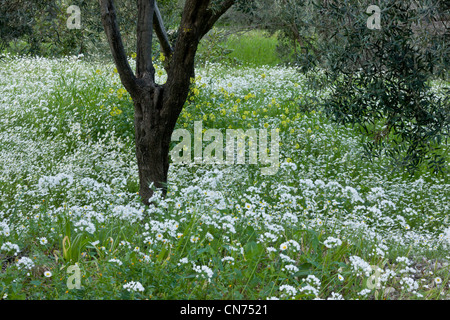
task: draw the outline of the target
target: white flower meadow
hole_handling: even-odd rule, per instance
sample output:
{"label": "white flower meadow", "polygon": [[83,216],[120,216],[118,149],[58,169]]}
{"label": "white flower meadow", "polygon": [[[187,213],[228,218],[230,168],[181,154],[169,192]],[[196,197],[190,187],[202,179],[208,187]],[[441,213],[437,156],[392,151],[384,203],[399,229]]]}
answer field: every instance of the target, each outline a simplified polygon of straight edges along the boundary
{"label": "white flower meadow", "polygon": [[[184,258],[177,256],[167,262],[178,266],[177,271],[210,281],[214,281],[214,269],[219,282],[225,272],[218,271],[220,261],[230,271],[250,266],[253,247],[248,247],[247,242],[256,242],[262,265],[275,266],[277,272],[284,271],[288,278],[279,289],[280,298],[306,297],[316,299],[321,291],[320,274],[308,276],[300,286],[293,278],[307,253],[325,248],[334,249],[348,242],[344,258],[350,262],[333,276],[340,285],[345,285],[355,276],[368,277],[373,271],[367,261],[381,261],[403,248],[418,254],[432,252],[441,253],[450,248],[450,225],[442,215],[449,211],[448,198],[449,183],[428,174],[414,181],[404,180],[399,176],[387,174],[383,164],[375,162],[369,166],[361,160],[361,140],[351,128],[333,125],[317,112],[297,112],[297,105],[309,94],[303,85],[304,76],[291,67],[232,68],[211,64],[196,73],[202,78],[196,83],[211,105],[194,102],[183,109],[179,124],[189,130],[193,121],[205,115],[204,126],[211,126],[211,115],[219,118],[222,108],[228,118],[220,119],[221,123],[235,123],[244,116],[248,125],[256,129],[280,128],[280,166],[275,178],[255,176],[253,165],[170,165],[168,194],[165,199],[160,191],[155,192],[151,200],[158,205],[143,206],[135,192],[138,179],[133,139],[119,132],[126,121],[110,115],[110,106],[116,103],[120,80],[112,65],[100,65],[101,74],[96,75],[91,64],[72,58],[54,59],[19,57],[3,59],[0,71],[0,142],[0,168],[0,250],[2,254],[18,255],[24,239],[44,245],[60,243],[65,235],[57,226],[61,218],[73,228],[73,235],[102,240],[101,254],[107,258],[100,262],[122,265],[130,254],[149,264],[165,247],[170,254],[181,252]],[[394,256],[395,269],[379,269],[381,286],[396,280],[409,293],[419,290],[412,258]],[[122,229],[128,237],[108,244],[102,236]],[[92,90],[102,93],[83,101],[82,112],[77,106],[78,94]],[[35,266],[31,259],[22,256],[16,265],[25,271]],[[62,77],[76,73],[69,90],[61,87]],[[130,291],[144,291],[140,282],[130,282],[123,287]],[[31,222],[40,228],[38,240],[29,236]],[[366,246],[368,253],[356,253],[359,245]],[[327,299],[342,299],[340,294],[332,292]],[[361,298],[367,298],[371,290],[359,291]],[[214,262],[208,262],[212,255],[207,242],[214,248]],[[56,90],[61,98],[56,106],[54,99]],[[329,258],[335,251],[322,250]],[[95,247],[101,243],[97,240],[90,244]],[[81,258],[86,259],[90,256],[84,252]],[[288,107],[291,101],[296,108]]]}

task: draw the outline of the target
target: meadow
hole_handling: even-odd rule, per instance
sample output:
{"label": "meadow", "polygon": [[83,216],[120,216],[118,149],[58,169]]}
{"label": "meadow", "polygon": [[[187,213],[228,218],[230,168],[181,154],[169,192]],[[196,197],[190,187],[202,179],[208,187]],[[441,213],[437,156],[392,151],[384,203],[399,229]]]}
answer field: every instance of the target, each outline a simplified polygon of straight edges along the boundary
{"label": "meadow", "polygon": [[[261,175],[260,164],[213,165],[192,163],[171,165],[167,198],[156,192],[151,206],[144,207],[137,196],[138,180],[134,149],[133,106],[112,63],[93,62],[81,56],[64,58],[14,57],[8,55],[0,61],[0,212],[0,299],[362,299],[449,299],[450,224],[448,220],[450,187],[447,175],[434,175],[423,168],[412,177],[403,171],[393,171],[385,157],[369,161],[363,156],[365,137],[355,128],[334,124],[312,103],[327,94],[327,89],[313,90],[307,78],[292,67],[258,63],[236,65],[206,62],[197,69],[190,96],[176,126],[193,132],[194,121],[202,121],[203,129],[277,129],[280,137],[280,166],[275,175]],[[155,59],[158,81],[164,83],[165,76],[160,60]],[[79,270],[79,288],[74,280],[73,266]]]}

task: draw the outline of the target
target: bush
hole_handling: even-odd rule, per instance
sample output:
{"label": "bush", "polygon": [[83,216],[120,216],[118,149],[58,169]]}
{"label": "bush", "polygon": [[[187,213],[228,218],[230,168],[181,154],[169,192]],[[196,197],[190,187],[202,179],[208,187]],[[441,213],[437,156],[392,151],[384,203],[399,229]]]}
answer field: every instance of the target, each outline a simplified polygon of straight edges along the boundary
{"label": "bush", "polygon": [[448,74],[440,63],[448,57],[448,45],[438,48],[434,45],[445,35],[431,32],[426,17],[436,17],[436,6],[421,7],[402,2],[387,0],[382,2],[382,30],[370,30],[366,24],[368,15],[358,14],[347,7],[344,16],[335,12],[334,17],[342,23],[340,35],[348,42],[345,46],[334,46],[331,57],[332,65],[328,76],[334,83],[331,88],[331,94],[325,103],[326,110],[339,122],[359,125],[372,139],[366,146],[366,155],[370,158],[377,155],[388,154],[394,161],[395,167],[406,167],[412,172],[416,171],[424,161],[436,172],[444,172],[446,158],[440,150],[441,142],[448,137],[450,120],[449,93],[448,82],[439,93],[431,90],[431,83],[437,74],[448,79]]}

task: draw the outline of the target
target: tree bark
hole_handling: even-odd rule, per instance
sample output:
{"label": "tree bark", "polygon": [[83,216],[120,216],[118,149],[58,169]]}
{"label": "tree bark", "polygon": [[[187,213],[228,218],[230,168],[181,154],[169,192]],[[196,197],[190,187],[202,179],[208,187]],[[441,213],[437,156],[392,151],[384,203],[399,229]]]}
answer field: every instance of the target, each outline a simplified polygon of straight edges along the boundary
{"label": "tree bark", "polygon": [[[113,0],[99,0],[103,24],[117,69],[122,83],[133,99],[134,109],[136,156],[139,174],[139,181],[140,185],[139,194],[144,204],[149,204],[154,191],[149,185],[162,189],[165,196],[167,189],[167,180],[169,165],[169,148],[173,131],[177,121],[188,95],[192,76],[194,72],[194,61],[199,42],[204,35],[209,31],[217,20],[233,5],[235,0],[225,0],[216,8],[210,8],[210,0],[186,0],[178,33],[178,38],[174,50],[168,45],[167,36],[155,0],[138,0],[137,44],[136,75],[132,71],[127,60],[117,22]],[[162,45],[162,49],[169,61],[165,66],[168,75],[166,84],[160,85],[155,83],[155,72],[152,61],[152,41],[153,27]]]}
{"label": "tree bark", "polygon": [[162,107],[162,92],[165,88],[161,86],[151,86],[147,90],[143,90],[139,96],[134,98],[135,112],[135,133],[136,155],[139,177],[140,186],[139,193],[141,198],[145,204],[149,204],[148,199],[152,196],[153,191],[149,186],[153,183],[154,187],[162,189],[165,195],[167,189],[166,185],[169,162],[168,156],[171,137],[171,131],[168,127],[164,126],[165,120],[160,117],[159,112]]}

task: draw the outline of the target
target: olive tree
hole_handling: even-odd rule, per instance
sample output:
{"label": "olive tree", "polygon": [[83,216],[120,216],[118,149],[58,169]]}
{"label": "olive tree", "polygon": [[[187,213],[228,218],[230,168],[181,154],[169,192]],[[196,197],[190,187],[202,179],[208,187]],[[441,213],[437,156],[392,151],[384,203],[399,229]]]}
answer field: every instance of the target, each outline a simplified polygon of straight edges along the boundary
{"label": "olive tree", "polygon": [[[444,172],[446,168],[445,142],[448,137],[450,124],[449,75],[448,65],[449,51],[448,39],[449,8],[443,7],[443,2],[438,0],[420,1],[405,1],[381,0],[377,1],[379,12],[368,10],[370,1],[363,1],[360,6],[355,6],[353,1],[347,1],[343,4],[335,2],[324,9],[328,17],[333,19],[335,25],[334,38],[340,38],[340,42],[330,42],[328,54],[329,64],[328,75],[332,83],[330,96],[325,102],[326,111],[339,122],[357,125],[372,138],[366,145],[366,154],[370,160],[374,156],[386,156],[393,161],[393,168],[406,168],[413,174],[424,162],[436,172]],[[433,81],[439,78],[445,80],[439,92],[432,87]],[[378,17],[378,28],[372,23],[375,13]]]}
{"label": "olive tree", "polygon": [[[137,0],[137,30],[136,71],[134,72],[129,64],[118,25],[116,11],[113,0],[99,0],[102,21],[111,51],[122,83],[131,96],[134,106],[135,144],[139,176],[139,194],[144,204],[149,204],[149,200],[153,194],[150,184],[162,189],[165,194],[169,166],[169,146],[175,125],[189,93],[191,78],[194,74],[194,63],[199,42],[225,12],[234,4],[235,0],[212,1],[208,0],[185,0],[174,48],[169,41],[158,6],[155,0]],[[167,73],[167,80],[163,85],[155,82],[155,71],[152,61],[152,45],[154,32],[160,42],[161,50],[165,57],[165,69]]]}

